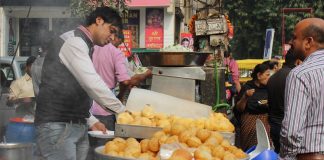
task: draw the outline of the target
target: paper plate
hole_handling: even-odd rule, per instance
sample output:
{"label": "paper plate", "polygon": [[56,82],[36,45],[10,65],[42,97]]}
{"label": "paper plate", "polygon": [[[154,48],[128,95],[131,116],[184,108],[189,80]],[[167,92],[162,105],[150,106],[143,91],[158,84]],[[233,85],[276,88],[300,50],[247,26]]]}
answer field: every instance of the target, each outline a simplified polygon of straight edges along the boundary
{"label": "paper plate", "polygon": [[101,131],[90,131],[87,133],[91,135],[90,136],[98,138],[114,138],[114,131],[107,131],[107,133],[105,134]]}

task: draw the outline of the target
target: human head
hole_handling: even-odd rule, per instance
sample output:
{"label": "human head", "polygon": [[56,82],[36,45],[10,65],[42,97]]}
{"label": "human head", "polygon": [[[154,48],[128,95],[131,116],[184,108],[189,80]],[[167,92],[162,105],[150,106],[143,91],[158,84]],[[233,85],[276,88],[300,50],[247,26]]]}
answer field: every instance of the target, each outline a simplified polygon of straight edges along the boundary
{"label": "human head", "polygon": [[296,56],[292,51],[290,48],[287,52],[287,54],[285,56],[285,61],[283,65],[287,66],[291,68],[294,68],[296,66],[297,60],[298,60]]}
{"label": "human head", "polygon": [[280,69],[279,66],[279,62],[276,60],[267,60],[269,61],[265,61],[261,64],[265,64],[269,66],[271,76],[273,74]]}
{"label": "human head", "polygon": [[181,45],[184,47],[188,48],[190,43],[188,38],[183,38],[181,41]]}
{"label": "human head", "polygon": [[26,70],[25,70],[28,75],[31,76],[31,68],[32,64],[36,59],[36,57],[35,56],[31,56],[27,59],[26,64]]}
{"label": "human head", "polygon": [[303,60],[312,53],[320,48],[324,48],[324,20],[319,18],[307,18],[297,23],[294,30],[292,39],[289,43],[291,46],[293,53],[296,54],[297,58],[301,60]]}
{"label": "human head", "polygon": [[151,10],[148,14],[147,19],[147,25],[155,27],[161,27],[163,24],[163,14],[162,16],[163,11],[160,9],[155,9]]}
{"label": "human head", "polygon": [[87,28],[90,32],[92,36],[93,42],[94,44],[99,46],[103,46],[109,43],[113,35],[112,34],[119,31],[122,27],[122,21],[121,17],[117,11],[116,10],[109,7],[97,7],[95,11],[91,12],[87,18],[86,17],[86,22]]}
{"label": "human head", "polygon": [[118,33],[114,34],[114,37],[111,41],[112,44],[116,47],[117,47],[121,44],[122,44],[123,41],[124,43],[124,35],[121,29]]}
{"label": "human head", "polygon": [[253,81],[263,85],[266,85],[270,76],[270,72],[269,65],[265,64],[260,64],[256,65],[251,75]]}

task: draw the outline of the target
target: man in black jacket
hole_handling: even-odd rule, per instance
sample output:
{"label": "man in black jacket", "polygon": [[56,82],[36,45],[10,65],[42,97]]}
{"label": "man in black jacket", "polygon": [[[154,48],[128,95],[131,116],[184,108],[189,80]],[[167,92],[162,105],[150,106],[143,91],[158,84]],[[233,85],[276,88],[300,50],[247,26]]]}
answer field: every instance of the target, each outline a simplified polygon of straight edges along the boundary
{"label": "man in black jacket", "polygon": [[94,45],[104,46],[109,42],[113,33],[118,31],[122,25],[122,21],[118,12],[112,8],[104,7],[99,7],[88,16],[85,26],[80,26],[74,30],[65,33],[58,37],[53,39],[49,48],[43,64],[41,79],[37,101],[35,120],[36,130],[36,141],[42,157],[49,160],[82,160],[86,159],[89,147],[88,136],[88,124],[91,126],[98,121],[93,119],[94,117],[89,114],[92,98],[105,109],[115,113],[125,112],[125,108],[122,104],[115,96],[96,72],[91,61]]}
{"label": "man in black jacket", "polygon": [[267,85],[268,93],[269,114],[270,132],[271,138],[272,138],[275,149],[275,150],[278,154],[280,150],[280,133],[282,121],[284,117],[284,98],[285,90],[286,78],[291,70],[296,66],[298,60],[297,59],[295,55],[289,50],[285,58],[285,63],[284,63],[282,68],[273,75],[270,78]]}

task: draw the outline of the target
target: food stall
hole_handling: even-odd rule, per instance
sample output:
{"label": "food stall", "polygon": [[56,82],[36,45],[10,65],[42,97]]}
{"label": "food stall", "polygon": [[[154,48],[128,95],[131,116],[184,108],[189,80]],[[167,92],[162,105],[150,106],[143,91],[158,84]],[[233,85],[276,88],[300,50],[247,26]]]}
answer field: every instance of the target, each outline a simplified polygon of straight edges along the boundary
{"label": "food stall", "polygon": [[112,141],[108,141],[105,146],[100,146],[95,149],[96,155],[96,159],[104,160],[111,159],[122,160],[145,159],[173,159],[180,159],[172,153],[177,150],[183,150],[197,160],[204,158],[218,157],[222,159],[226,157],[241,160],[249,158],[243,151],[233,145],[234,132],[234,127],[228,119],[221,113],[214,113],[209,106],[178,98],[152,91],[141,89],[132,89],[126,107],[129,112],[125,112],[118,115],[115,133],[115,137]]}

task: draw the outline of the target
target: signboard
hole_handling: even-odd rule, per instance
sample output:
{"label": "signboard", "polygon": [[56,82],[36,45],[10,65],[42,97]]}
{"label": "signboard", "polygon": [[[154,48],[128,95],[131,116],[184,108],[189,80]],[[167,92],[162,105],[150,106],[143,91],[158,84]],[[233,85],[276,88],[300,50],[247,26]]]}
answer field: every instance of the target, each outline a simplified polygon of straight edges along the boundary
{"label": "signboard", "polygon": [[128,57],[132,54],[130,52],[132,48],[132,34],[130,30],[123,30],[124,38],[124,43],[120,44],[118,47],[124,54],[127,58]]}
{"label": "signboard", "polygon": [[123,24],[128,27],[126,28],[131,31],[131,35],[132,47],[134,48],[138,48],[139,46],[139,26],[140,18],[139,20],[140,12],[139,10],[129,10],[128,13],[123,16]]}
{"label": "signboard", "polygon": [[157,29],[151,28],[146,28],[145,31],[145,46],[146,48],[157,49],[163,48],[163,28],[155,28]]}
{"label": "signboard", "polygon": [[275,30],[273,28],[271,29],[267,29],[266,32],[265,43],[264,50],[263,59],[271,59],[272,53],[273,42]]}
{"label": "signboard", "polygon": [[156,49],[163,48],[163,42],[164,34],[163,34],[164,10],[163,8],[147,8],[146,11],[146,18],[145,37],[145,47],[148,48]]}
{"label": "signboard", "polygon": [[195,21],[195,29],[196,35],[205,35],[218,34],[222,34],[227,32],[227,24],[225,19],[223,18],[225,17],[219,17],[221,18],[216,18],[204,20],[199,20]]}

